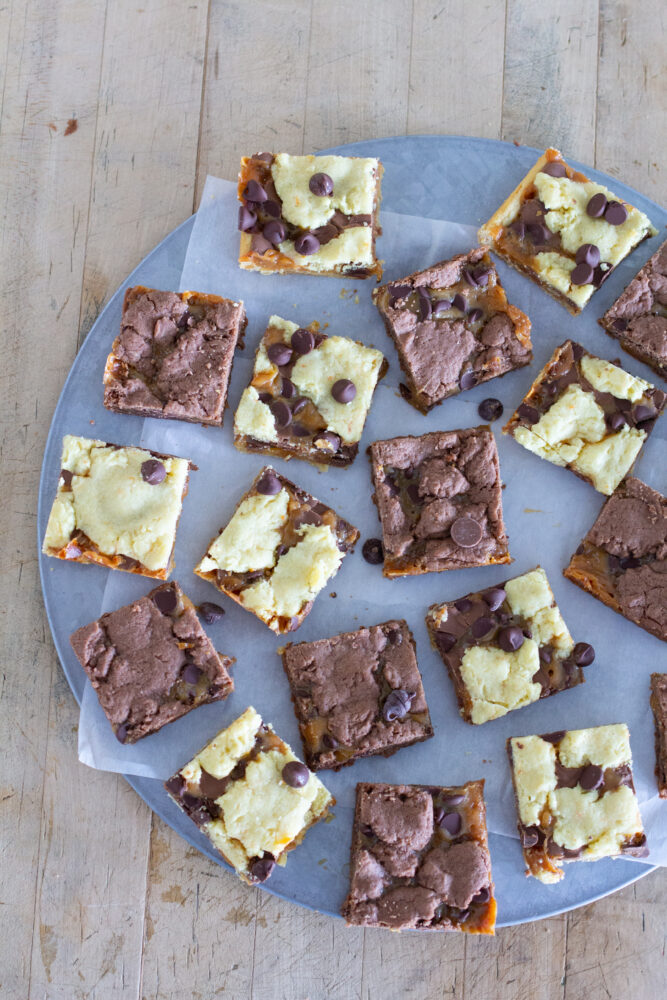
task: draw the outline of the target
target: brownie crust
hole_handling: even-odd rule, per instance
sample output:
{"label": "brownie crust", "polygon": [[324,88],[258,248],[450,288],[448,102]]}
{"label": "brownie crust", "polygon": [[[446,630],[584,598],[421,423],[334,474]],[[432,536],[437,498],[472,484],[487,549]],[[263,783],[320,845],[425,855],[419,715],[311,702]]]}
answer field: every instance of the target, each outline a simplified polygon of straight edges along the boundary
{"label": "brownie crust", "polygon": [[655,770],[660,798],[667,799],[667,673],[652,673],[650,684],[650,704],[654,715],[655,731],[655,745],[656,765]]}

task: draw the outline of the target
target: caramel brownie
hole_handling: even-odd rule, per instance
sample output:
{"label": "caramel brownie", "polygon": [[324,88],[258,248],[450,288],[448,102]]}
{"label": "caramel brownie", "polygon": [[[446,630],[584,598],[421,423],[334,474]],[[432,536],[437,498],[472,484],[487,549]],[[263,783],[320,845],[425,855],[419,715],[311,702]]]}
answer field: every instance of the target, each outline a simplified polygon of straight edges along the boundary
{"label": "caramel brownie", "polygon": [[484,781],[480,779],[458,787],[437,787],[417,785],[358,784],[352,841],[350,891],[343,908],[343,915],[349,924],[398,930],[409,929],[457,930],[472,933],[494,934],[496,909],[488,847],[483,789]]}
{"label": "caramel brownie", "polygon": [[568,468],[603,494],[610,495],[630,470],[664,406],[665,393],[639,378],[631,375],[618,366],[590,354],[578,344],[568,340],[557,349],[534,381],[527,395],[503,429],[524,447],[553,464]]}
{"label": "caramel brownie", "polygon": [[288,644],[282,652],[283,666],[288,678],[308,765],[314,771],[326,768],[337,770],[363,757],[377,755],[389,756],[402,747],[428,739],[433,733],[417,662],[413,636],[405,620],[393,620],[382,624],[311,642]]}
{"label": "caramel brownie", "polygon": [[667,642],[667,499],[635,477],[627,477],[604,504],[598,517],[564,571],[565,577],[629,620]]}
{"label": "caramel brownie", "polygon": [[259,153],[242,159],[238,185],[239,209],[238,227],[241,233],[239,263],[242,268],[268,273],[300,273],[364,278],[373,275],[381,277],[383,264],[377,259],[375,244],[381,230],[379,223],[380,187],[383,166],[378,159],[329,155],[323,156]]}
{"label": "caramel brownie", "polygon": [[477,232],[480,243],[489,245],[498,255],[542,287],[573,314],[578,314],[614,268],[643,240],[658,233],[645,214],[567,164],[558,150],[549,148],[485,225]]}
{"label": "caramel brownie", "polygon": [[195,569],[195,573],[210,582],[222,592],[255,615],[278,634],[297,629],[311,609],[315,597],[338,570],[345,555],[353,549],[359,534],[357,530],[328,507],[267,466],[261,471],[239,503],[229,523],[211,542],[205,555]]}
{"label": "caramel brownie", "polygon": [[145,596],[78,629],[69,639],[75,653],[90,680],[118,740],[122,743],[133,743],[201,705],[226,698],[234,688],[228,671],[235,659],[217,653],[198,620],[195,608],[176,582],[161,585]]}
{"label": "caramel brownie", "polygon": [[232,866],[245,883],[254,884],[265,882],[277,864],[285,865],[287,853],[299,844],[310,827],[324,816],[335,801],[323,784],[295,756],[289,746],[278,737],[270,725],[264,723],[254,708],[250,707],[216,737],[164,784],[175,802],[203,832],[228,864]]}
{"label": "caramel brownie", "polygon": [[321,334],[314,324],[308,329],[273,315],[257,351],[251,384],[243,393],[235,417],[235,446],[242,451],[268,453],[289,459],[293,456],[318,464],[349,465],[355,457],[377,381],[386,373],[387,364],[381,352],[348,338]]}
{"label": "caramel brownie", "polygon": [[528,364],[532,358],[530,334],[531,324],[527,316],[508,302],[495,268],[485,248],[477,248],[375,290],[372,296],[396,347],[407,384],[406,399],[424,413],[449,396]]}
{"label": "caramel brownie", "polygon": [[383,575],[391,577],[510,562],[507,537],[503,523],[500,473],[494,436],[486,425],[462,430],[432,432],[419,437],[401,437],[373,443],[369,449],[376,503],[382,527],[384,554]]}
{"label": "caramel brownie", "polygon": [[651,673],[650,704],[654,715],[655,733],[655,747],[656,763],[655,770],[660,798],[667,798],[667,673]]}

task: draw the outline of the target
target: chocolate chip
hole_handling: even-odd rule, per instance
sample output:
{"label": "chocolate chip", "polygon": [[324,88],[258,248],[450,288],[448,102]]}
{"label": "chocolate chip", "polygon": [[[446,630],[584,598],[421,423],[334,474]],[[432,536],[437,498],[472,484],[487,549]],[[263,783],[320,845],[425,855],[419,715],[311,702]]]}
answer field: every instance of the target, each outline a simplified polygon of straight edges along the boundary
{"label": "chocolate chip", "polygon": [[628,219],[628,212],[625,206],[621,203],[617,201],[612,201],[607,204],[604,214],[605,221],[614,226],[622,225]]}
{"label": "chocolate chip", "polygon": [[623,413],[617,412],[610,414],[607,418],[607,422],[609,429],[615,432],[619,431],[626,423],[626,419]]}
{"label": "chocolate chip", "polygon": [[281,204],[274,200],[270,199],[263,203],[262,209],[264,213],[275,218],[279,218],[281,214]]}
{"label": "chocolate chip", "polygon": [[330,196],[333,194],[334,186],[332,178],[327,173],[319,172],[312,175],[309,181],[309,189],[314,195],[319,197]]}
{"label": "chocolate chip", "polygon": [[339,745],[338,741],[334,737],[327,733],[322,736],[322,744],[328,749],[336,749]]}
{"label": "chocolate chip", "polygon": [[248,867],[249,875],[254,882],[261,883],[267,880],[274,868],[276,863],[271,855],[266,855],[262,858],[255,858],[250,861]]}
{"label": "chocolate chip", "polygon": [[540,419],[540,414],[538,410],[526,403],[521,403],[517,410],[517,415],[521,418],[528,421],[531,424],[536,424]]}
{"label": "chocolate chip", "polygon": [[262,232],[264,237],[276,247],[285,240],[287,235],[287,230],[285,224],[279,220],[270,220],[263,228]]}
{"label": "chocolate chip", "polygon": [[245,205],[240,205],[238,213],[238,230],[242,232],[250,230],[257,223],[257,217],[255,213],[248,209]]}
{"label": "chocolate chip", "polygon": [[292,411],[293,416],[299,414],[306,406],[309,401],[306,397],[297,397],[291,405]]}
{"label": "chocolate chip", "polygon": [[473,606],[473,602],[467,598],[463,598],[456,601],[454,606],[459,612],[464,613],[468,612]]}
{"label": "chocolate chip", "polygon": [[577,665],[581,667],[586,667],[593,663],[595,658],[595,650],[591,644],[583,642],[575,644],[572,654],[572,658]]}
{"label": "chocolate chip", "polygon": [[315,345],[315,339],[313,334],[310,330],[303,328],[299,328],[291,335],[291,345],[295,352],[300,355],[304,355],[312,351]]}
{"label": "chocolate chip", "polygon": [[503,405],[500,400],[493,398],[487,398],[480,403],[478,407],[478,411],[480,418],[486,421],[493,421],[498,419],[502,416],[504,409]]}
{"label": "chocolate chip", "polygon": [[405,717],[408,713],[410,709],[411,703],[414,698],[414,693],[410,693],[402,689],[396,689],[391,691],[385,700],[382,710],[382,715],[385,721],[392,722]]}
{"label": "chocolate chip", "polygon": [[517,220],[511,224],[510,228],[512,232],[516,235],[518,239],[523,240],[526,234],[526,224],[521,220]]}
{"label": "chocolate chip", "polygon": [[301,255],[311,255],[317,252],[320,248],[320,242],[314,234],[307,232],[297,237],[294,243],[294,246],[297,253]]}
{"label": "chocolate chip", "polygon": [[438,299],[433,303],[432,308],[432,315],[436,316],[449,310],[452,306],[452,302],[447,299]]}
{"label": "chocolate chip", "polygon": [[218,605],[212,602],[204,602],[198,606],[197,610],[204,623],[211,624],[221,619],[225,613],[224,609]]}
{"label": "chocolate chip", "polygon": [[257,394],[260,401],[265,404],[269,404],[273,398],[272,394],[268,392],[261,392]]}
{"label": "chocolate chip", "polygon": [[460,814],[457,812],[448,812],[443,815],[438,825],[447,832],[450,836],[455,837],[460,833],[462,825],[462,820]]}
{"label": "chocolate chip", "polygon": [[305,787],[309,779],[310,773],[307,767],[299,761],[295,760],[291,760],[282,768],[282,780],[289,786],[295,788]]}
{"label": "chocolate chip", "polygon": [[570,276],[571,284],[579,286],[593,283],[594,273],[594,269],[588,264],[583,262],[578,264],[577,264],[571,272]]}
{"label": "chocolate chip", "polygon": [[534,847],[539,843],[540,837],[540,832],[536,827],[532,826],[530,827],[523,827],[520,831],[520,839],[522,847],[527,848]]}
{"label": "chocolate chip", "polygon": [[117,739],[120,743],[125,743],[127,739],[128,733],[128,725],[123,722],[115,731],[115,735]]}
{"label": "chocolate chip", "polygon": [[481,539],[483,534],[483,530],[479,523],[470,517],[465,516],[456,519],[450,527],[450,534],[452,539],[456,545],[462,548],[471,548],[478,544]]}
{"label": "chocolate chip", "polygon": [[628,320],[620,318],[613,321],[612,325],[613,329],[617,332],[623,332],[627,329],[628,325]]}
{"label": "chocolate chip", "polygon": [[552,651],[547,647],[540,647],[538,651],[538,655],[541,662],[547,664],[551,663],[552,659]]}
{"label": "chocolate chip", "polygon": [[595,268],[593,280],[593,285],[598,288],[602,285],[605,280],[609,277],[613,270],[613,266],[606,262],[603,262]]}
{"label": "chocolate chip", "polygon": [[270,361],[277,366],[281,367],[289,364],[293,356],[293,351],[290,346],[282,342],[278,342],[269,345],[267,349],[267,355]]}
{"label": "chocolate chip", "polygon": [[583,244],[578,249],[575,256],[576,264],[585,263],[594,269],[600,262],[600,252],[598,247],[593,244]]}
{"label": "chocolate chip", "polygon": [[528,628],[523,628],[522,630],[524,637],[528,639],[532,639],[532,631]]}
{"label": "chocolate chip", "polygon": [[180,774],[176,774],[170,778],[165,782],[165,788],[174,798],[180,798],[186,786],[186,782]]}
{"label": "chocolate chip", "polygon": [[541,739],[547,742],[554,744],[558,743],[565,737],[566,733],[565,731],[556,731],[549,733],[541,735]]}
{"label": "chocolate chip", "polygon": [[257,482],[255,488],[258,493],[269,496],[277,495],[281,491],[282,487],[281,481],[271,469],[266,469]]}
{"label": "chocolate chip", "polygon": [[530,223],[528,226],[528,232],[534,243],[541,244],[547,242],[551,235],[550,230],[545,226],[539,223]]}
{"label": "chocolate chip", "polygon": [[653,407],[643,404],[638,404],[632,408],[632,416],[636,424],[646,421],[655,417],[656,415],[656,411]]}
{"label": "chocolate chip", "polygon": [[465,298],[461,293],[457,293],[452,300],[452,307],[464,313],[466,312],[467,308],[467,302]]}
{"label": "chocolate chip", "polygon": [[562,847],[562,849],[564,858],[575,858],[580,856],[583,850],[583,847],[579,847],[572,849]]}
{"label": "chocolate chip", "polygon": [[456,645],[457,639],[456,635],[443,631],[436,631],[436,643],[443,653],[447,653]]}
{"label": "chocolate chip", "polygon": [[550,857],[557,858],[563,858],[565,851],[563,847],[552,840],[549,840],[547,848],[547,852]]}
{"label": "chocolate chip", "polygon": [[266,191],[260,183],[253,179],[252,179],[247,182],[243,192],[243,197],[248,200],[253,202],[262,203],[268,201],[268,196]]}
{"label": "chocolate chip", "polygon": [[357,391],[354,383],[347,379],[340,379],[335,382],[331,389],[331,394],[338,403],[345,404],[350,403],[356,396]]}
{"label": "chocolate chip", "polygon": [[474,323],[479,322],[482,318],[484,314],[482,310],[478,308],[473,308],[468,314],[468,318],[469,322]]}
{"label": "chocolate chip", "polygon": [[65,469],[61,469],[60,477],[63,481],[64,487],[69,487],[72,482],[74,473],[69,470]]}
{"label": "chocolate chip", "polygon": [[491,896],[491,891],[489,887],[484,887],[472,898],[472,903],[484,903],[488,902]]}
{"label": "chocolate chip", "polygon": [[541,170],[541,172],[553,177],[558,178],[566,176],[567,172],[565,164],[559,160],[554,160],[547,162]]}
{"label": "chocolate chip", "polygon": [[178,603],[178,598],[175,590],[172,585],[168,585],[165,589],[159,589],[153,595],[153,600],[158,610],[163,614],[168,615],[172,613],[176,610]]}
{"label": "chocolate chip", "polygon": [[181,673],[181,677],[185,683],[189,684],[196,685],[203,673],[203,671],[193,663],[186,664]]}
{"label": "chocolate chip", "polygon": [[491,618],[487,616],[482,616],[473,622],[471,629],[472,635],[476,638],[481,638],[489,633],[495,626],[495,621]]}
{"label": "chocolate chip", "polygon": [[[441,807],[436,807],[433,813],[434,824],[439,825],[445,814],[445,810]],[[435,791],[437,792],[437,788]]]}
{"label": "chocolate chip", "polygon": [[598,765],[594,764],[590,764],[584,767],[579,779],[579,784],[584,790],[589,791],[599,788],[602,784],[604,779],[603,769]]}
{"label": "chocolate chip", "polygon": [[450,794],[446,794],[442,796],[442,801],[445,805],[454,806],[460,805],[465,799],[465,794],[457,793]]}
{"label": "chocolate chip", "polygon": [[382,541],[378,538],[372,538],[365,541],[362,548],[362,556],[369,564],[378,565],[384,561],[384,551]]}
{"label": "chocolate chip", "polygon": [[467,268],[463,270],[463,277],[467,284],[469,284],[472,288],[477,287],[477,282],[474,275],[473,271]]}
{"label": "chocolate chip", "polygon": [[477,375],[472,371],[468,371],[463,373],[459,381],[460,390],[467,390],[473,388],[477,382]]}
{"label": "chocolate chip", "polygon": [[141,466],[141,474],[144,481],[150,485],[158,485],[164,481],[166,477],[166,469],[162,462],[155,459],[150,459],[143,462]]}
{"label": "chocolate chip", "polygon": [[396,301],[406,297],[413,291],[412,286],[405,284],[397,284],[399,285],[388,286],[389,306],[393,307]]}
{"label": "chocolate chip", "polygon": [[70,542],[67,546],[65,553],[65,559],[78,559],[82,554],[82,550],[75,542]]}
{"label": "chocolate chip", "polygon": [[270,408],[274,418],[275,424],[277,428],[285,428],[292,422],[292,414],[288,405],[280,400],[271,403]]}
{"label": "chocolate chip", "polygon": [[524,636],[521,629],[516,626],[510,626],[501,630],[498,636],[498,644],[502,650],[509,653],[518,650],[524,644]]}
{"label": "chocolate chip", "polygon": [[432,313],[432,305],[430,297],[427,291],[422,287],[417,288],[419,320],[424,321],[429,319]]}
{"label": "chocolate chip", "polygon": [[481,594],[483,599],[491,611],[493,612],[500,608],[506,598],[506,593],[504,589],[500,588],[492,588]]}
{"label": "chocolate chip", "polygon": [[337,452],[340,447],[341,439],[335,432],[325,431],[319,434],[314,440],[314,445],[328,452]]}
{"label": "chocolate chip", "polygon": [[489,268],[483,267],[478,267],[474,272],[474,277],[477,285],[481,287],[485,287],[488,283],[490,276],[491,272]]}
{"label": "chocolate chip", "polygon": [[594,218],[601,218],[605,213],[607,206],[607,200],[605,195],[601,192],[592,196],[586,207],[586,211],[589,217]]}

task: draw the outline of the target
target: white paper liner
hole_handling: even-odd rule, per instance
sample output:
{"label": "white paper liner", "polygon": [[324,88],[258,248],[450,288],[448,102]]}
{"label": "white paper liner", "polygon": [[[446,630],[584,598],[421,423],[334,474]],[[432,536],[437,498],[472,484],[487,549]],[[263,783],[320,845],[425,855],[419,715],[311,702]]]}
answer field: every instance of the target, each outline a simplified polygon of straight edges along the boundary
{"label": "white paper liner", "polygon": [[[598,513],[604,498],[569,472],[540,460],[500,433],[501,420],[493,424],[505,487],[503,500],[513,564],[388,581],[360,556],[363,540],[380,535],[365,449],[373,439],[477,425],[479,402],[489,396],[502,399],[507,419],[554,348],[570,335],[601,356],[614,359],[618,352],[598,327],[593,313],[574,319],[536,287],[502,264],[497,265],[510,300],[532,316],[535,358],[532,365],[453,397],[424,417],[399,397],[398,386],[402,378],[396,354],[371,299],[372,281],[301,276],[266,276],[239,269],[236,184],[208,177],[190,241],[179,288],[243,299],[249,319],[245,350],[235,360],[223,429],[145,419],[139,445],[190,458],[196,464],[177,537],[175,578],[195,603],[208,600],[224,605],[226,616],[206,629],[222,652],[235,656],[235,692],[224,702],[202,707],[130,747],[118,744],[88,681],[82,704],[79,729],[79,760],[93,767],[165,780],[251,703],[301,755],[301,742],[277,648],[287,643],[314,639],[399,617],[406,618],[413,632],[436,737],[388,757],[369,758],[339,772],[319,773],[338,801],[338,809],[351,814],[357,781],[453,784],[484,777],[489,831],[516,838],[516,814],[504,742],[508,737],[624,721],[630,726],[636,787],[654,864],[667,865],[667,805],[657,797],[654,773],[653,721],[647,700],[650,671],[667,669],[664,645],[565,581],[560,573]],[[383,350],[390,370],[376,391],[357,459],[351,469],[321,472],[304,462],[241,454],[233,446],[233,413],[251,376],[255,348],[272,313],[305,325],[318,319],[328,334],[346,335]],[[587,671],[587,683],[479,727],[460,720],[453,691],[440,657],[430,646],[423,618],[430,603],[453,599],[523,573],[540,563],[545,569],[574,641],[591,641],[596,648],[596,661]],[[356,525],[361,531],[360,543],[317,599],[303,626],[293,635],[277,638],[260,622],[191,573],[261,466],[270,463]],[[379,252],[387,264],[383,280],[394,280],[476,245],[476,228],[455,223],[383,212]],[[153,581],[110,570],[100,613],[120,607],[150,590]],[[634,472],[664,492],[664,430],[658,424]],[[632,372],[642,368],[624,356],[622,364]]]}

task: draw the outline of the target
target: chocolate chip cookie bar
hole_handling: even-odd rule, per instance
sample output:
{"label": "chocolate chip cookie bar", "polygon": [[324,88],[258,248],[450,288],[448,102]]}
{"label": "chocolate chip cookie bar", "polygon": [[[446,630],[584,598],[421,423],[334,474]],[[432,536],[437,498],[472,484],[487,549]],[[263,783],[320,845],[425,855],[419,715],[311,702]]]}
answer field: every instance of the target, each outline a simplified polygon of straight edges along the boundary
{"label": "chocolate chip cookie bar", "polygon": [[432,605],[425,619],[433,646],[439,651],[454,686],[462,718],[468,723],[481,724],[536,701],[582,683],[584,679],[582,668],[592,664],[595,654],[592,646],[586,642],[574,643],[557,605],[544,570],[539,566],[528,573],[452,602]]}
{"label": "chocolate chip cookie bar", "polygon": [[667,240],[651,257],[599,322],[606,331],[620,343],[624,350],[653,368],[662,378],[667,378]]}
{"label": "chocolate chip cookie bar", "polygon": [[479,780],[457,787],[437,787],[417,785],[358,784],[351,853],[351,885],[342,913],[348,924],[387,928],[397,931],[408,929],[456,930],[476,934],[494,934],[496,914],[483,794],[484,780]]}
{"label": "chocolate chip cookie bar", "polygon": [[507,537],[503,523],[500,473],[495,439],[487,425],[461,430],[431,432],[419,437],[401,437],[375,442],[369,448],[375,492],[373,499],[377,506],[382,527],[384,558],[383,575],[392,577],[510,562]]}
{"label": "chocolate chip cookie bar", "polygon": [[389,336],[395,344],[407,385],[404,392],[406,399],[424,413],[449,396],[528,364],[532,360],[531,323],[527,316],[508,302],[494,266],[485,248],[477,248],[373,291],[373,299],[381,314]]}
{"label": "chocolate chip cookie bar", "polygon": [[336,802],[326,788],[293,753],[253,708],[249,707],[242,715],[216,737],[164,784],[165,788],[176,803],[203,832],[223,858],[248,885],[265,882],[277,864],[285,865],[287,853],[299,844],[310,827],[323,817]]}
{"label": "chocolate chip cookie bar", "polygon": [[311,610],[314,599],[339,568],[344,556],[354,548],[359,532],[331,509],[271,468],[265,467],[239,503],[229,523],[211,542],[205,555],[195,569],[195,573],[215,586],[223,593],[255,615],[277,634],[296,630]]}
{"label": "chocolate chip cookie bar", "polygon": [[558,150],[549,148],[485,225],[477,232],[480,243],[488,245],[503,259],[539,285],[576,316],[613,270],[640,242],[658,233],[645,214],[567,164]]}
{"label": "chocolate chip cookie bar", "polygon": [[298,273],[365,278],[373,274],[380,280],[383,263],[377,259],[375,243],[381,232],[379,221],[380,189],[382,166],[379,160],[371,158],[258,153],[242,159],[238,185],[240,245],[239,263],[242,268],[268,273]]}
{"label": "chocolate chip cookie bar", "polygon": [[288,680],[303,742],[306,762],[313,771],[328,768],[338,770],[363,757],[378,755],[389,756],[401,748],[428,739],[433,733],[417,662],[413,636],[405,620],[394,620],[378,625],[311,642],[287,645],[282,652],[282,661]]}
{"label": "chocolate chip cookie bar", "polygon": [[655,745],[656,765],[655,770],[660,798],[667,798],[667,673],[651,673],[650,704],[653,712],[655,728]]}
{"label": "chocolate chip cookie bar", "polygon": [[387,364],[381,352],[345,337],[324,335],[317,330],[316,324],[306,328],[273,315],[258,347],[251,384],[243,392],[235,417],[235,445],[241,451],[266,453],[286,458],[298,457],[316,464],[349,465],[355,458],[377,381],[386,373]]}
{"label": "chocolate chip cookie bar", "polygon": [[627,725],[619,724],[508,739],[507,743],[518,814],[518,827],[527,873],[546,883],[558,882],[563,876],[563,864],[574,861],[592,861],[607,857],[627,856],[646,857],[648,852],[632,776],[632,759]]}
{"label": "chocolate chip cookie bar", "polygon": [[217,653],[199,622],[194,606],[175,581],[161,585],[145,596],[78,629],[70,637],[72,648],[91,681],[103,709],[119,742],[130,744],[154,732],[200,705],[225,699],[231,692],[234,684],[228,672],[235,659]]}
{"label": "chocolate chip cookie bar", "polygon": [[565,577],[632,622],[661,639],[667,642],[667,499],[635,477],[627,477],[605,503],[598,517],[564,571]]}
{"label": "chocolate chip cookie bar", "polygon": [[42,549],[44,554],[73,562],[97,564],[159,579],[167,579],[172,569],[176,530],[187,489],[191,464],[188,460],[129,446],[121,446],[67,434],[63,440],[61,467],[56,496],[49,516]]}
{"label": "chocolate chip cookie bar", "polygon": [[575,342],[568,340],[557,349],[535,380],[523,401],[503,429],[503,433],[510,434],[525,448],[552,463],[569,469],[604,495],[610,495],[630,470],[664,406],[665,393],[639,378],[631,375],[618,366],[590,354]]}
{"label": "chocolate chip cookie bar", "polygon": [[114,342],[106,363],[104,378],[104,405],[112,411],[148,417],[177,419],[205,424],[222,424],[235,348],[243,345],[243,336],[247,321],[243,304],[213,295],[205,295],[194,292],[175,293],[134,286],[126,291],[119,335]]}

